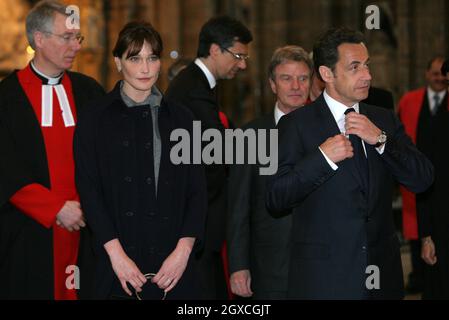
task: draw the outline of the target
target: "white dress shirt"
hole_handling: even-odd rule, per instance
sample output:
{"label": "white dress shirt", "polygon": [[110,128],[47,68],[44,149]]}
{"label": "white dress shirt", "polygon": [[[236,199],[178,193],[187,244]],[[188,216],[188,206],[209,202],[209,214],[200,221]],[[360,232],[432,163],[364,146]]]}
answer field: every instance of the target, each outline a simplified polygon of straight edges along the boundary
{"label": "white dress shirt", "polygon": [[280,110],[278,106],[278,103],[276,102],[274,110],[274,115],[276,127],[283,115],[284,117],[285,113]]}
{"label": "white dress shirt", "polygon": [[216,84],[216,80],[214,76],[200,58],[197,58],[194,62],[202,71],[205,75],[206,76],[209,83],[211,89],[214,89],[217,83]]}
{"label": "white dress shirt", "polygon": [[439,103],[440,105],[443,100],[447,91],[448,90],[443,90],[439,92],[436,92],[429,87],[427,89],[427,93],[429,106],[429,110],[432,114],[436,113],[434,111],[437,107],[435,104],[435,98],[434,100],[435,94],[439,97]]}

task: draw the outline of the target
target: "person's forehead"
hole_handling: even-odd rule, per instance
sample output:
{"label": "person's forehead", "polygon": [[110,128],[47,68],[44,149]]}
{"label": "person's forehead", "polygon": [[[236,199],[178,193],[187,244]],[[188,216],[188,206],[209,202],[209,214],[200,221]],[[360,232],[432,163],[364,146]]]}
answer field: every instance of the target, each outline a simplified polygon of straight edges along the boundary
{"label": "person's forehead", "polygon": [[151,55],[153,54],[153,50],[150,44],[146,41],[144,41],[144,42],[141,49],[138,54],[139,55],[147,55],[145,54]]}
{"label": "person's forehead", "polygon": [[346,63],[350,63],[354,61],[364,62],[365,61],[369,58],[368,51],[366,47],[363,43],[356,44],[352,43],[344,43],[338,46],[339,57],[339,61],[342,61]]}
{"label": "person's forehead", "polygon": [[244,44],[238,41],[236,41],[231,48],[234,49],[236,53],[246,53],[248,50],[248,45],[246,44]]}
{"label": "person's forehead", "polygon": [[59,31],[59,33],[66,33],[64,32],[73,33],[77,33],[81,30],[78,28],[73,28],[72,25],[73,25],[70,20],[71,19],[69,16],[56,12],[54,16],[53,29]]}
{"label": "person's forehead", "polygon": [[290,60],[286,60],[276,66],[275,71],[281,71],[279,72],[286,71],[291,71],[295,70],[300,69],[300,72],[306,72],[310,73],[311,70],[309,68],[307,64],[303,61]]}
{"label": "person's forehead", "polygon": [[438,59],[434,61],[433,61],[431,65],[431,71],[436,71],[440,72],[441,68],[443,64],[443,61]]}

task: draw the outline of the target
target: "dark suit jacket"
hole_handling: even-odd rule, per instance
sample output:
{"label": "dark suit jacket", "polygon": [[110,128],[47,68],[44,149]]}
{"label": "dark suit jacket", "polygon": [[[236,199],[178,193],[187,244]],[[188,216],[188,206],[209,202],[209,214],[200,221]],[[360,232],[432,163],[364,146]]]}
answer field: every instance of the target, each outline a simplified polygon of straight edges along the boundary
{"label": "dark suit jacket", "polygon": [[394,110],[394,101],[393,96],[391,92],[387,90],[371,86],[369,90],[369,94],[367,98],[366,99],[361,102],[363,102],[367,104],[382,107],[390,110]]}
{"label": "dark suit jacket", "polygon": [[[199,67],[193,62],[184,69],[172,80],[166,93],[166,98],[179,103],[190,109],[194,115],[195,120],[201,120],[202,132],[207,129],[212,128],[218,129],[224,132],[224,128],[219,118],[219,110],[215,92],[210,87],[207,78]],[[206,170],[208,201],[208,208],[205,241],[205,248],[215,251],[219,251],[223,243],[225,235],[225,229],[226,199],[226,184],[227,174],[225,165],[214,165],[205,166]]]}
{"label": "dark suit jacket", "polygon": [[[382,156],[372,146],[366,144],[369,170],[369,189],[364,191],[357,175],[354,160],[347,159],[337,164],[340,169],[333,171],[318,148],[326,139],[341,133],[324,99],[321,95],[314,103],[291,113],[281,119],[279,126],[279,170],[270,182],[267,195],[267,207],[274,212],[293,209],[292,250],[289,279],[289,297],[296,299],[361,299],[368,298],[397,299],[403,297],[403,279],[399,247],[392,214],[393,179],[415,192],[422,192],[433,182],[433,167],[427,158],[416,149],[393,112],[381,108],[360,103],[360,112],[365,115],[377,126],[386,132],[389,138]],[[365,274],[367,266],[377,266],[380,271],[380,289],[367,291],[365,283],[369,275]]]}
{"label": "dark suit jacket", "polygon": [[[281,299],[286,298],[287,290],[289,255],[289,244],[291,224],[291,216],[276,218],[272,217],[267,211],[265,205],[266,183],[267,177],[259,174],[260,164],[231,165],[230,172],[228,194],[227,243],[230,273],[241,270],[249,269],[251,274],[251,285],[255,299]],[[243,129],[275,129],[274,113],[270,113],[247,124]],[[269,137],[267,133],[267,147],[269,142]]]}
{"label": "dark suit jacket", "polygon": [[[12,205],[8,200],[23,187],[36,182],[50,189],[50,179],[45,147],[40,124],[29,101],[18,80],[16,71],[0,82],[0,148],[2,152],[0,161],[0,299],[54,299],[53,244],[53,231],[44,227]],[[89,101],[103,95],[104,91],[94,79],[75,72],[68,72],[72,85],[73,93],[78,117],[85,112]],[[85,289],[88,285],[83,285],[88,278],[88,272],[84,272],[86,264],[91,258],[90,244],[85,235],[87,229],[82,229],[79,254],[82,261],[77,261],[82,274],[79,297],[83,298],[89,294]]]}

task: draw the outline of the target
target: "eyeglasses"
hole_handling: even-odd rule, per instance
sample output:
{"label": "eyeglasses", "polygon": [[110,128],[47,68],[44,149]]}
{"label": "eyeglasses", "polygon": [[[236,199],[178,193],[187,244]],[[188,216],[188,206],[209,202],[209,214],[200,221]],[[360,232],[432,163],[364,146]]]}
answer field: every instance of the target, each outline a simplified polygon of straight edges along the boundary
{"label": "eyeglasses", "polygon": [[83,35],[79,34],[69,33],[61,34],[57,34],[47,31],[44,32],[44,33],[52,35],[58,37],[63,40],[64,44],[68,44],[73,41],[77,41],[81,45],[85,38]]}
{"label": "eyeglasses", "polygon": [[[149,280],[150,280],[157,275],[154,273],[146,273],[148,274],[144,274],[145,278]],[[138,300],[142,300],[142,299],[137,291],[135,291],[135,294]],[[167,295],[167,293],[165,290],[161,300],[165,300]]]}
{"label": "eyeglasses", "polygon": [[221,49],[229,53],[234,56],[235,59],[240,60],[246,61],[247,60],[251,57],[250,56],[246,54],[239,53],[235,53],[226,48],[222,47],[221,48]]}

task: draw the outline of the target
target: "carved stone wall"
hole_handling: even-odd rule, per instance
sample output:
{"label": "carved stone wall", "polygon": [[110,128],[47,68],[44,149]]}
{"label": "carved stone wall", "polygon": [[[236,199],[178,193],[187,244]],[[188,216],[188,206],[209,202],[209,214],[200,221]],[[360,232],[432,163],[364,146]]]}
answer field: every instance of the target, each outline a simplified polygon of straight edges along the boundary
{"label": "carved stone wall", "polygon": [[[244,123],[255,116],[272,111],[274,99],[267,83],[267,66],[273,51],[278,47],[287,44],[297,44],[310,51],[319,34],[330,26],[345,25],[365,31],[372,62],[373,84],[393,91],[397,99],[405,91],[423,85],[426,62],[437,53],[449,56],[449,1],[441,0],[416,1],[404,0],[202,0],[63,0],[69,4],[79,5],[81,12],[81,29],[86,39],[73,69],[93,76],[109,90],[119,78],[113,60],[111,52],[119,31],[128,21],[138,19],[150,21],[162,35],[165,49],[162,59],[162,73],[158,85],[164,90],[167,86],[166,69],[175,61],[169,54],[176,51],[179,56],[193,59],[196,55],[199,30],[205,21],[215,14],[229,14],[242,20],[253,32],[254,40],[250,47],[250,58],[247,72],[242,73],[234,80],[220,83],[221,106],[237,125]],[[25,35],[25,17],[33,0],[0,0],[0,77],[17,68],[22,68],[32,57],[26,53],[27,41]],[[379,5],[381,12],[381,30],[365,30],[365,8],[371,4]]]}

